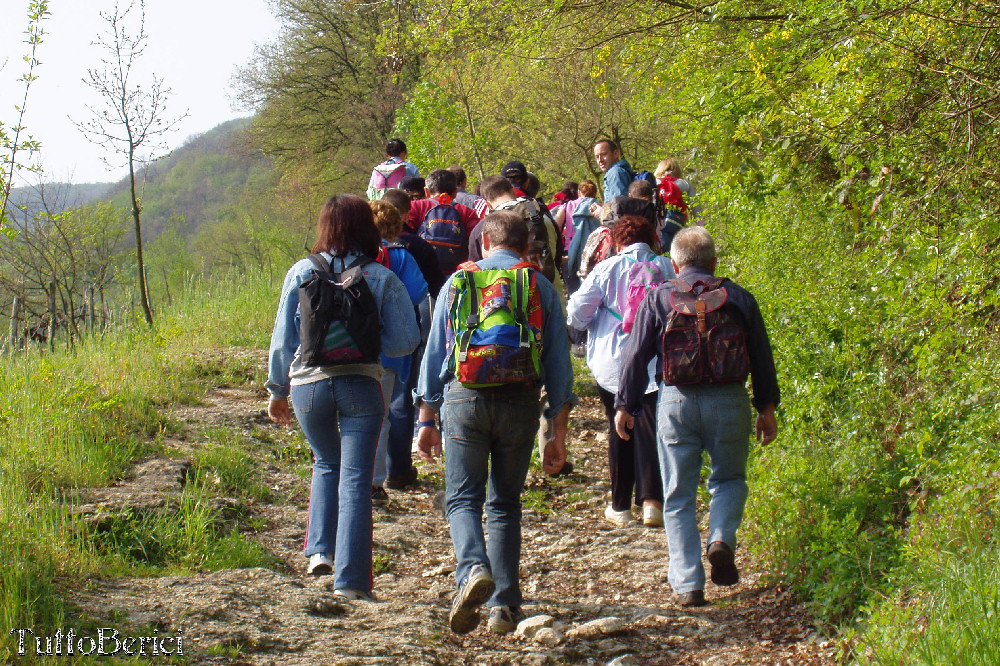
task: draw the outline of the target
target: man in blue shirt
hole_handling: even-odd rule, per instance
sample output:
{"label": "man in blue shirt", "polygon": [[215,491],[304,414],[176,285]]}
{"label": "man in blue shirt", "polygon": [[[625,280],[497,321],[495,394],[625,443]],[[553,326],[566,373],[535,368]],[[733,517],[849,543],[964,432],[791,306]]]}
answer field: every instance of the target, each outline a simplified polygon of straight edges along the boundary
{"label": "man in blue shirt", "polygon": [[[437,299],[414,399],[419,405],[418,449],[422,460],[431,461],[442,453],[441,435],[435,424],[435,412],[440,411],[447,428],[446,485],[446,510],[457,560],[456,579],[459,583],[448,620],[454,633],[468,633],[479,624],[479,606],[485,603],[490,607],[489,630],[509,634],[523,617],[519,573],[521,538],[521,495],[534,446],[540,411],[540,384],[546,388],[549,405],[544,415],[553,421],[552,433],[543,450],[542,463],[545,473],[558,474],[566,460],[565,441],[569,411],[578,398],[572,393],[573,374],[559,293],[540,272],[534,272],[542,313],[542,335],[540,357],[539,385],[509,384],[488,388],[470,388],[455,380],[448,334],[454,276],[449,277]],[[485,217],[483,240],[485,258],[475,264],[481,269],[509,269],[520,263],[528,245],[528,230],[521,215],[502,210]],[[487,545],[482,524],[484,502],[490,539]]]}
{"label": "man in blue shirt", "polygon": [[632,170],[627,160],[621,158],[620,149],[614,141],[605,139],[596,143],[593,150],[598,165],[604,173],[604,195],[603,200],[606,205],[617,196],[627,196],[632,179]]}

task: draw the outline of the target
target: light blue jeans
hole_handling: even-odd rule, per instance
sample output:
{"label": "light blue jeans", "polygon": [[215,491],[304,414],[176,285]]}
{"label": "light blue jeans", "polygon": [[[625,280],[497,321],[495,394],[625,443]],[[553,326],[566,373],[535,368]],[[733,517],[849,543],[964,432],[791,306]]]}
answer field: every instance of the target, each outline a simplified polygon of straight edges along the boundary
{"label": "light blue jeans", "polygon": [[741,522],[747,497],[746,468],[751,430],[751,408],[746,389],[741,383],[685,386],[666,386],[661,383],[657,411],[657,443],[664,489],[664,524],[670,556],[668,579],[676,594],[705,589],[705,575],[702,559],[703,548],[699,533],[696,512],[697,489],[699,485],[703,451],[709,453],[711,470],[707,485],[711,498],[709,508],[709,534],[706,544],[721,540],[735,550],[737,529]]}
{"label": "light blue jeans", "polygon": [[369,377],[349,375],[291,387],[291,397],[296,416],[311,446],[314,457],[305,554],[326,553],[335,560],[334,587],[370,591],[372,586],[372,505],[371,492],[376,445],[383,414],[383,405],[379,382]]}
{"label": "light blue jeans", "polygon": [[[445,438],[446,510],[457,560],[456,581],[461,585],[474,565],[482,565],[492,572],[497,588],[486,606],[521,607],[522,599],[519,583],[519,567],[521,547],[521,494],[529,466],[540,416],[539,390],[520,386],[485,389],[468,389],[453,381],[446,389],[443,410],[446,431]],[[489,541],[488,545],[483,529],[484,500]]]}

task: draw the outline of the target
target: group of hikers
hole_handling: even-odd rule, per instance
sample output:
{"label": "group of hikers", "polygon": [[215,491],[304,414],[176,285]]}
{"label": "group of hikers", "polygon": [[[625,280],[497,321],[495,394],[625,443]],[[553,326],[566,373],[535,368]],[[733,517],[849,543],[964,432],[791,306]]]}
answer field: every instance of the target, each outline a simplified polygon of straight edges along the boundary
{"label": "group of hikers", "polygon": [[[480,623],[480,606],[489,607],[488,630],[508,634],[524,617],[519,572],[521,545],[521,495],[537,438],[543,472],[555,476],[574,472],[564,445],[574,405],[572,353],[585,354],[607,416],[611,498],[603,517],[621,528],[637,522],[666,529],[669,554],[669,581],[682,606],[706,605],[704,554],[716,585],[737,584],[736,535],[747,499],[746,464],[752,434],[764,445],[775,438],[779,391],[771,348],[758,305],[749,291],[716,274],[715,241],[699,222],[694,190],[674,160],[662,160],[654,172],[634,172],[613,140],[597,141],[592,153],[603,174],[603,197],[592,180],[569,183],[547,204],[539,198],[540,180],[515,159],[468,192],[463,168],[434,169],[424,179],[408,160],[404,141],[392,139],[369,181],[368,200],[348,193],[328,198],[320,211],[313,254],[295,263],[285,276],[270,347],[268,416],[276,423],[290,424],[291,405],[314,454],[305,549],[309,575],[334,575],[334,595],[349,600],[372,600],[372,503],[418,482],[412,452],[428,463],[444,454],[445,509],[456,556],[456,588],[448,620],[453,633],[470,633]],[[704,451],[710,456],[708,536],[701,540],[695,511]]]}

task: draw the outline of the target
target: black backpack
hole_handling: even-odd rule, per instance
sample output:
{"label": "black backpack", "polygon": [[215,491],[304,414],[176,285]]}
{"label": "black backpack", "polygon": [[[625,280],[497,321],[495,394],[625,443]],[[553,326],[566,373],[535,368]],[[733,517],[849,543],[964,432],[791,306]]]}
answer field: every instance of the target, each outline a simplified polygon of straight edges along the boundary
{"label": "black backpack", "polygon": [[554,280],[556,272],[556,260],[552,253],[545,217],[548,213],[547,209],[543,211],[542,206],[536,199],[524,197],[518,199],[516,204],[508,208],[521,214],[527,222],[529,234],[526,258],[539,266],[543,275],[550,281]]}
{"label": "black backpack", "polygon": [[380,359],[381,331],[378,306],[362,272],[363,267],[373,260],[362,254],[340,273],[331,272],[330,266],[321,254],[308,256],[314,265],[313,275],[299,286],[300,314],[300,342],[302,362],[308,366],[378,363]]}

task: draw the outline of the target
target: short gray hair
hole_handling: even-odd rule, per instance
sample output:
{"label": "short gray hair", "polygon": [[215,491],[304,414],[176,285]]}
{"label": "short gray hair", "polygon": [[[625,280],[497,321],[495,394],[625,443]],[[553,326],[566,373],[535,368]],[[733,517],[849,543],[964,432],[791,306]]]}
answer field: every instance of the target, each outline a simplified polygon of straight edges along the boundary
{"label": "short gray hair", "polygon": [[680,269],[689,266],[700,266],[708,269],[717,256],[714,241],[708,231],[699,226],[687,226],[677,232],[673,239],[670,250],[670,258]]}

